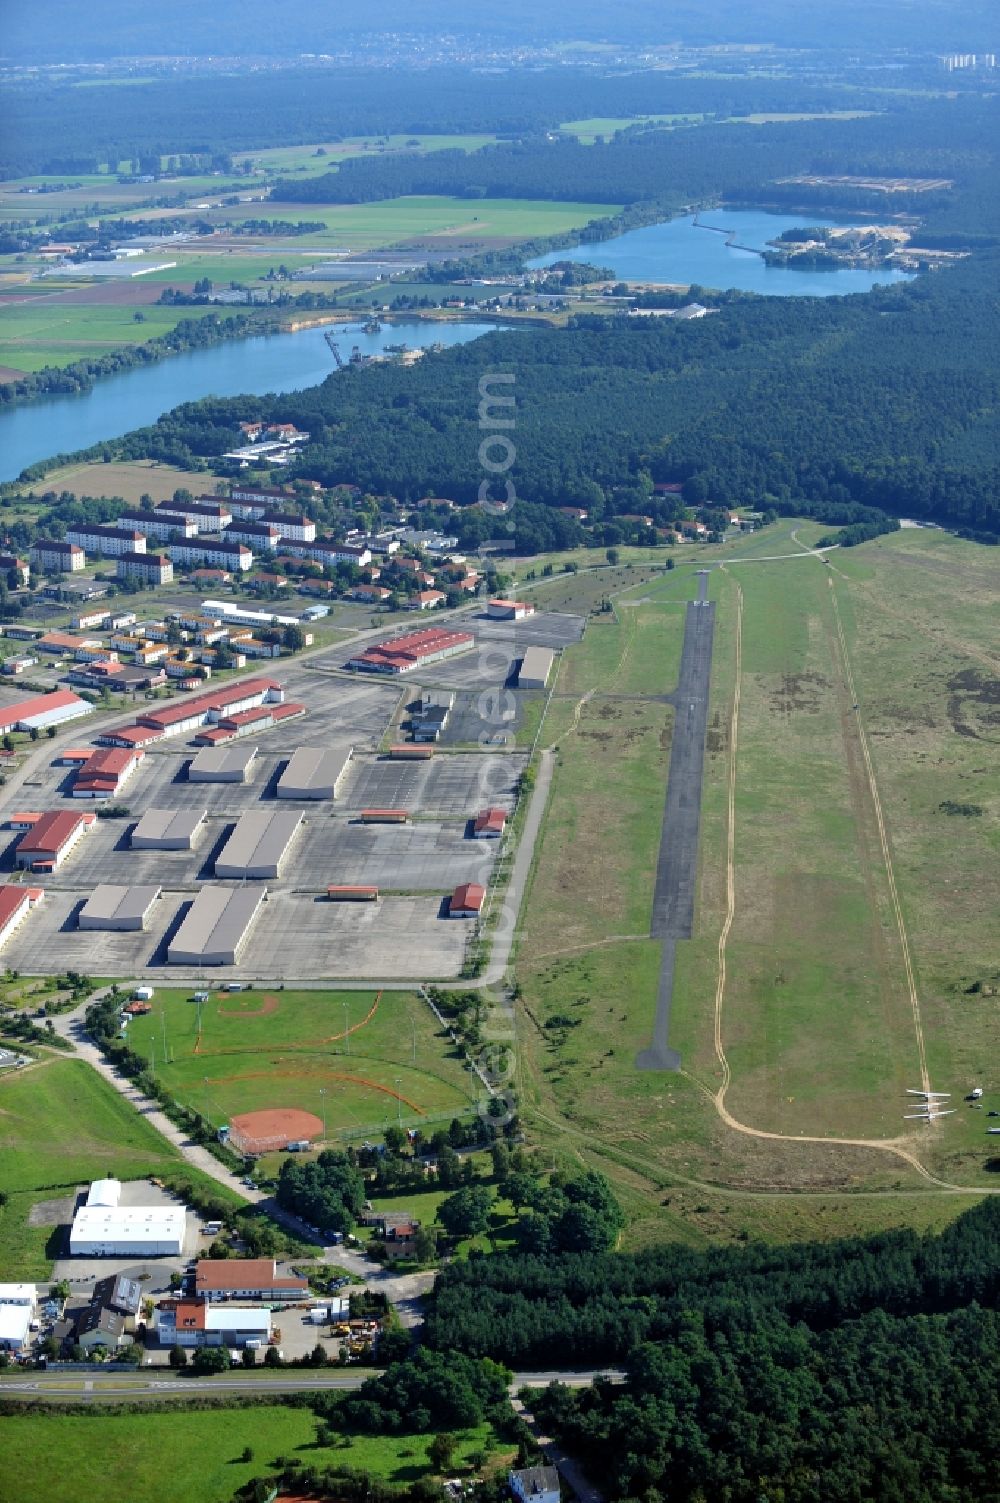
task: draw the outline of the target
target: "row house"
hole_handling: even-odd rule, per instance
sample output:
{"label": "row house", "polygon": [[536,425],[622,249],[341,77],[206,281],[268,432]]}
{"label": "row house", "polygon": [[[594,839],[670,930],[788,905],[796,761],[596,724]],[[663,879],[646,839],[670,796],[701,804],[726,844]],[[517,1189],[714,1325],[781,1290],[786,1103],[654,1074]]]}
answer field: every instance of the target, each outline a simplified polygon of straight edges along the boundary
{"label": "row house", "polygon": [[97,556],[110,558],[132,553],[144,553],[146,549],[146,537],[133,528],[85,524],[79,524],[66,530],[66,540]]}
{"label": "row house", "polygon": [[175,516],[153,511],[125,511],[118,519],[117,526],[121,528],[128,527],[160,541],[166,541],[174,537],[191,537],[197,535],[198,527],[194,519],[179,515]]}

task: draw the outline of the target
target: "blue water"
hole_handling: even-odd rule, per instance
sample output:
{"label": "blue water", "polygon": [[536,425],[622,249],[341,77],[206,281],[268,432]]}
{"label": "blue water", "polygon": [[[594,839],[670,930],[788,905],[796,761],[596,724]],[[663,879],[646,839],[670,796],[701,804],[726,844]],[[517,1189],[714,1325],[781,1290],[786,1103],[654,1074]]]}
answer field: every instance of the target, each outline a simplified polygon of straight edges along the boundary
{"label": "blue water", "polygon": [[[205,397],[288,392],[320,383],[335,369],[333,357],[324,339],[324,330],[318,327],[297,332],[254,337],[167,357],[158,363],[97,380],[93,388],[84,393],[43,399],[0,412],[0,480],[15,479],[26,467],[55,454],[74,452],[149,424],[176,405]],[[495,326],[474,322],[424,322],[413,320],[385,324],[379,334],[337,331],[338,343],[345,360],[357,344],[365,355],[378,353],[391,343],[423,348],[433,344],[454,345],[472,340]]]}
{"label": "blue water", "polygon": [[561,260],[584,261],[611,268],[621,280],[701,285],[713,289],[734,289],[778,296],[827,296],[870,291],[873,286],[909,280],[908,274],[892,269],[869,270],[850,268],[822,271],[795,270],[767,266],[758,254],[726,245],[727,235],[702,226],[708,225],[737,230],[737,240],[750,248],[763,249],[784,230],[806,226],[829,227],[846,222],[800,214],[792,216],[723,208],[703,211],[700,226],[691,215],[637,229],[608,240],[584,243],[569,250],[555,251],[528,263],[537,269]]}

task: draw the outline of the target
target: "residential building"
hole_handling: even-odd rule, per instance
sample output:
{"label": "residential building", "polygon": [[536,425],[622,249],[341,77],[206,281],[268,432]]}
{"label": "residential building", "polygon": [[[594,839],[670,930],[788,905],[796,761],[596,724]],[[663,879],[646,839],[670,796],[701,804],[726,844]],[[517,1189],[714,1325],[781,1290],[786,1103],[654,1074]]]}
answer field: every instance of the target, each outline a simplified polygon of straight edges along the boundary
{"label": "residential building", "polygon": [[436,608],[444,604],[447,598],[444,592],[428,589],[419,592],[409,598],[408,605],[413,609],[423,610]]}
{"label": "residential building", "polygon": [[27,586],[30,579],[30,568],[28,562],[14,555],[6,554],[0,554],[0,574],[5,576],[16,575],[18,584],[22,586]]}
{"label": "residential building", "polygon": [[52,572],[71,572],[83,569],[86,561],[84,549],[78,545],[70,542],[54,540],[38,539],[31,549],[29,555],[32,566],[43,573]]}
{"label": "residential building", "polygon": [[335,542],[328,539],[318,539],[310,543],[287,541],[283,544],[283,552],[293,557],[308,559],[324,566],[341,562],[352,563],[361,568],[372,562],[372,552],[367,546]]}
{"label": "residential building", "polygon": [[277,527],[266,522],[241,520],[231,522],[226,533],[227,539],[234,539],[245,543],[257,552],[275,552],[282,536]]}
{"label": "residential building", "polygon": [[243,543],[200,538],[169,544],[169,553],[175,563],[205,563],[228,571],[247,572],[253,565],[253,552]]}
{"label": "residential building", "polygon": [[118,557],[126,553],[141,553],[146,551],[146,537],[133,528],[125,528],[92,524],[78,524],[66,530],[66,540],[81,547],[88,553],[102,557]]}
{"label": "residential building", "polygon": [[129,528],[161,541],[167,541],[173,538],[188,538],[197,535],[198,526],[194,519],[178,515],[172,515],[154,511],[138,511],[126,511],[118,518],[117,527]]}
{"label": "residential building", "polygon": [[279,511],[269,511],[258,519],[262,523],[271,525],[278,530],[281,538],[301,542],[313,542],[316,537],[316,522],[302,513],[286,513]]}
{"label": "residential building", "polygon": [[559,1475],[557,1469],[551,1466],[536,1466],[519,1470],[513,1470],[509,1473],[508,1482],[511,1492],[518,1503],[560,1503],[560,1492]]}
{"label": "residential building", "polygon": [[227,528],[232,520],[232,513],[227,504],[204,497],[197,501],[186,502],[168,501],[158,503],[156,511],[164,516],[177,516],[193,521],[200,530],[205,531],[220,532]]}
{"label": "residential building", "polygon": [[140,550],[136,552],[128,552],[118,558],[116,573],[118,579],[136,578],[146,584],[155,586],[170,583],[174,575],[173,563],[170,557],[160,554],[147,554]]}

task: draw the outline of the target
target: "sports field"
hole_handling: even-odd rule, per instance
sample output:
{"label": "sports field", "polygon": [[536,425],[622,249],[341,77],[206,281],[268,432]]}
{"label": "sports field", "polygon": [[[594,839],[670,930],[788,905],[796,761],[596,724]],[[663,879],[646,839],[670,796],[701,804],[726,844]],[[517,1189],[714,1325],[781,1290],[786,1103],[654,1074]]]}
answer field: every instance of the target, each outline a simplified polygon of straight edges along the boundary
{"label": "sports field", "polygon": [[[729,565],[710,579],[717,612],[694,939],[679,946],[671,1040],[684,1058],[680,1075],[638,1075],[634,1051],[649,1040],[659,949],[645,935],[664,778],[637,784],[622,737],[573,756],[573,742],[590,731],[614,654],[596,635],[629,630],[592,623],[582,645],[567,650],[558,682],[580,693],[569,714],[557,698],[545,726],[560,759],[529,901],[518,972],[527,1001],[522,1052],[526,1090],[549,1138],[558,1124],[567,1150],[597,1154],[634,1199],[632,1236],[640,1240],[676,1216],[689,1236],[825,1234],[901,1222],[920,1226],[955,1213],[965,1199],[942,1186],[990,1186],[987,1116],[961,1099],[982,1084],[985,1109],[1000,1108],[996,1004],[1000,973],[992,942],[1000,797],[996,743],[999,562],[990,551],[935,532],[907,530],[821,562],[815,558]],[[954,1115],[931,1127],[905,1120],[907,1090],[927,1084],[953,1094]],[[664,663],[677,654],[670,617],[664,605]],[[785,551],[769,528],[752,540],[764,553]],[[650,1211],[653,1187],[667,1190],[671,1208]],[[732,909],[726,892],[732,787]],[[628,594],[659,600],[660,586],[646,581]],[[673,594],[690,570],[681,566],[663,580]],[[646,825],[635,814],[646,795]]]}
{"label": "sports field", "polygon": [[[76,1059],[48,1058],[21,1071],[0,1075],[0,1158],[3,1168],[1,1187],[9,1199],[0,1209],[0,1265],[10,1278],[43,1279],[50,1270],[52,1253],[47,1250],[58,1222],[69,1218],[47,1214],[43,1203],[71,1196],[78,1185],[110,1173],[122,1179],[180,1173],[187,1179],[209,1184],[194,1169],[190,1171],[170,1145],[86,1063]],[[213,1192],[225,1200],[228,1193],[212,1181]]]}
{"label": "sports field", "polygon": [[129,1046],[148,1057],[179,1100],[219,1126],[241,1113],[297,1108],[324,1120],[329,1141],[364,1136],[397,1122],[410,1127],[463,1115],[472,1106],[474,1081],[421,998],[406,992],[336,992],[301,990],[230,993],[210,990],[208,1003],[195,1004],[191,992],[158,988],[153,1012],[129,1024]]}

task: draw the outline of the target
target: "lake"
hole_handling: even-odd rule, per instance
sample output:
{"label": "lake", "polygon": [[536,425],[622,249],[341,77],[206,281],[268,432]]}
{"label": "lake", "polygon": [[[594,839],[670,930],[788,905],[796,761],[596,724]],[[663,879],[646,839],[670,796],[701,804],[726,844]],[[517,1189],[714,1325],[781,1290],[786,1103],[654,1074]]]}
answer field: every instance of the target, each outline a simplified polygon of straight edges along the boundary
{"label": "lake", "polygon": [[[73,452],[150,424],[174,406],[206,397],[289,392],[321,383],[336,367],[321,326],[295,332],[252,337],[167,357],[157,363],[99,379],[88,392],[45,398],[0,412],[0,480],[14,480],[24,468],[57,453]],[[356,327],[334,328],[345,360],[356,344],[364,354],[379,354],[387,344],[406,344],[412,348],[465,343],[496,327],[486,322],[437,322],[410,320],[384,324],[380,333],[366,334]]]}
{"label": "lake", "polygon": [[[553,252],[529,262],[533,268],[541,268],[562,260],[585,261],[608,267],[623,280],[686,284],[697,283],[712,289],[734,289],[778,296],[828,296],[871,291],[872,286],[909,280],[909,274],[892,269],[869,270],[849,267],[833,270],[796,270],[768,266],[753,250],[762,249],[785,230],[806,226],[829,227],[846,222],[807,215],[779,215],[761,211],[721,208],[702,212],[699,225],[691,215],[639,228],[608,240],[584,243],[571,249]],[[727,235],[705,225],[736,231],[736,239],[751,250],[726,245]]]}

